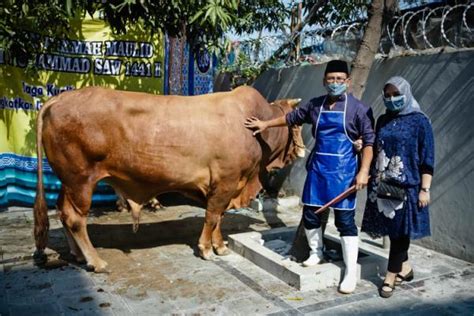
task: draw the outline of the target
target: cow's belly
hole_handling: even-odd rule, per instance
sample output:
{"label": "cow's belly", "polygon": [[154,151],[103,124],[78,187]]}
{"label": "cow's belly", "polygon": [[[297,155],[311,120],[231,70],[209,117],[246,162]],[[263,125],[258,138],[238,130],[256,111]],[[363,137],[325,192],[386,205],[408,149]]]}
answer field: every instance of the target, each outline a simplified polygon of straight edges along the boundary
{"label": "cow's belly", "polygon": [[119,171],[112,171],[109,176],[103,179],[112,186],[119,194],[123,195],[126,199],[130,199],[140,204],[146,203],[152,198],[164,193],[173,192],[178,192],[183,194],[200,202],[204,202],[204,197],[208,195],[210,183],[210,174],[209,170],[203,169],[198,169],[188,173],[182,171],[184,168],[175,172],[169,172],[169,170],[160,170],[158,168],[154,170],[146,170],[140,169],[129,172]]}

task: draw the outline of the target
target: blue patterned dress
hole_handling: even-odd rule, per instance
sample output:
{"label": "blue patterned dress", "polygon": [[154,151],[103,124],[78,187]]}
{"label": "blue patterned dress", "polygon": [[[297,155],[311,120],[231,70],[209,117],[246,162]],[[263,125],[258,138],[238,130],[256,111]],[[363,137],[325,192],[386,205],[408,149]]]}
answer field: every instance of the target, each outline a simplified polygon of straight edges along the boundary
{"label": "blue patterned dress", "polygon": [[[434,139],[431,125],[428,118],[421,112],[413,112],[409,114],[396,116],[385,114],[378,119],[376,130],[375,155],[371,170],[371,177],[368,187],[368,195],[362,225],[362,231],[367,233],[374,238],[388,235],[392,238],[399,238],[403,236],[408,236],[412,239],[417,239],[430,235],[429,213],[428,206],[421,209],[418,205],[418,199],[421,183],[421,174],[434,172]],[[388,217],[378,210],[376,192],[377,186],[381,178],[390,179],[406,188],[407,198],[402,209],[396,210],[393,218]]]}

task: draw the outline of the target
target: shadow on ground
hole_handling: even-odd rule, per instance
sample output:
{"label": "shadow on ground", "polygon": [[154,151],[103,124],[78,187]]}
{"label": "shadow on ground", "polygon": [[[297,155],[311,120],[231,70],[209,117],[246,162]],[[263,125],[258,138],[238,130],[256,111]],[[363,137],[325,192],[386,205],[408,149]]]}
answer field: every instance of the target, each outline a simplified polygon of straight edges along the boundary
{"label": "shadow on ground", "polygon": [[[112,248],[121,250],[125,253],[129,253],[132,249],[142,249],[170,245],[179,243],[186,244],[195,250],[195,255],[198,256],[197,247],[197,243],[203,227],[204,222],[203,211],[201,216],[197,215],[180,219],[166,220],[159,222],[151,222],[141,223],[137,232],[133,232],[131,223],[92,223],[88,224],[88,231],[92,244],[98,248]],[[222,226],[222,233],[225,240],[229,234],[253,231],[251,226],[255,224],[263,224],[263,221],[239,214],[226,214]],[[48,246],[55,251],[59,253],[64,254],[68,252],[68,246],[62,228],[56,228],[49,231],[50,240]],[[155,216],[159,220],[159,214]]]}

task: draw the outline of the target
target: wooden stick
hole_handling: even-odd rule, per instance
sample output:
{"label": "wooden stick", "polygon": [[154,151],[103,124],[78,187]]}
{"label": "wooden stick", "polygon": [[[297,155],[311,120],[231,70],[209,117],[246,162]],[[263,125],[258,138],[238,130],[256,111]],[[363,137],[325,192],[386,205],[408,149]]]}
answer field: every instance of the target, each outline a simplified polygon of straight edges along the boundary
{"label": "wooden stick", "polygon": [[324,211],[334,204],[344,199],[350,195],[351,194],[357,191],[356,189],[356,185],[353,185],[350,187],[345,191],[340,194],[324,205],[320,208],[315,211],[315,215]]}

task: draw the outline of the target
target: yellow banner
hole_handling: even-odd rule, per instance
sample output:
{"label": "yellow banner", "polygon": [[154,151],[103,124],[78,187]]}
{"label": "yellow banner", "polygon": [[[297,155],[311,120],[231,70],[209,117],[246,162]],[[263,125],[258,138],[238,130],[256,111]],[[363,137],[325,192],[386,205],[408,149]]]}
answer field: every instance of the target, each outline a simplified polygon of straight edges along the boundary
{"label": "yellow banner", "polygon": [[[148,92],[158,94],[163,94],[164,84],[164,36],[159,33],[151,35],[138,26],[128,32],[123,36],[114,35],[101,19],[86,18],[72,21],[73,26],[67,38],[61,39],[56,53],[38,53],[35,59],[35,63],[39,71],[33,75],[25,73],[25,68],[13,59],[13,65],[7,61],[4,52],[0,52],[0,153],[6,152],[29,156],[34,155],[35,147],[35,123],[37,111],[47,99],[63,91],[88,86],[104,86],[116,89]],[[48,46],[48,38],[44,44]]]}
{"label": "yellow banner", "polygon": [[[34,74],[29,74],[19,58],[13,56],[7,59],[7,54],[0,49],[0,211],[4,206],[15,205],[32,206],[35,195],[37,163],[36,154],[36,119],[38,111],[48,99],[66,90],[76,89],[87,86],[104,86],[115,89],[141,91],[163,95],[165,78],[164,67],[165,63],[165,39],[161,33],[152,34],[144,31],[142,27],[137,26],[130,30],[123,36],[114,35],[101,19],[95,18],[73,19],[70,33],[60,40],[59,46],[52,53],[38,52],[34,61],[37,68]],[[60,187],[60,183],[45,160],[44,169],[44,182],[48,204],[53,207]],[[117,198],[111,188],[99,182],[93,198],[95,205],[112,203]],[[44,45],[50,44],[52,39],[46,39]],[[98,103],[89,106],[100,106]]]}

